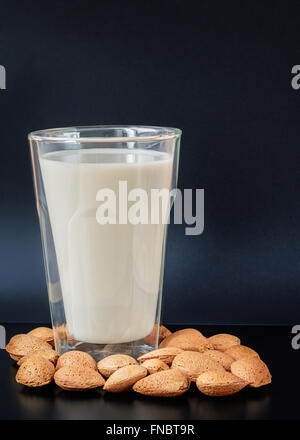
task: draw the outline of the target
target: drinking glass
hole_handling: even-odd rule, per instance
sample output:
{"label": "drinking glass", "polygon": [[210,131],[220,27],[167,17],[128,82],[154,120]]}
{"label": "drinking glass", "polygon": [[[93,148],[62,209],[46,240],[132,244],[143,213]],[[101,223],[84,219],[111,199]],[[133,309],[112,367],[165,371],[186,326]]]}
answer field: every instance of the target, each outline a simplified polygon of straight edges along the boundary
{"label": "drinking glass", "polygon": [[55,347],[59,354],[74,349],[88,352],[97,360],[114,353],[128,354],[136,357],[158,346],[167,225],[171,203],[165,204],[165,199],[176,187],[181,129],[145,126],[92,126],[53,129],[31,132],[29,136],[36,200],[41,232],[51,316],[55,339]]}

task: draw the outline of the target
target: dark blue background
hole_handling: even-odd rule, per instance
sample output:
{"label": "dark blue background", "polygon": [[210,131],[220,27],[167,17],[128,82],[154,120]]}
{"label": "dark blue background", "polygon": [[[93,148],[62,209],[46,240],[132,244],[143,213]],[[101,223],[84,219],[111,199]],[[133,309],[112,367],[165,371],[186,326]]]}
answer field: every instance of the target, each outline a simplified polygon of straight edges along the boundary
{"label": "dark blue background", "polygon": [[0,1],[0,63],[7,69],[7,90],[0,92],[0,151],[0,321],[48,321],[49,314],[38,222],[34,203],[27,133],[36,129],[79,124],[145,124],[175,126],[183,129],[179,184],[180,188],[205,188],[205,233],[199,237],[185,236],[183,226],[171,226],[168,239],[163,311],[164,321],[170,323],[263,323],[294,324],[299,322],[300,300],[300,229],[299,225],[300,165],[300,92],[291,88],[291,66],[300,64],[299,1],[186,1],[182,0],[156,1],[82,1],[21,2]]}

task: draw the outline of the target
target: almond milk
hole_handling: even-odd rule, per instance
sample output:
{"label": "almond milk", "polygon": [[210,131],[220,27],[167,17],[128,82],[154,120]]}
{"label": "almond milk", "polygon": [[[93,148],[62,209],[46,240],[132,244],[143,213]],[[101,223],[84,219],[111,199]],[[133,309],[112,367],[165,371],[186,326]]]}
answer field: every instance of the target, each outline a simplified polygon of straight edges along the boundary
{"label": "almond milk", "polygon": [[103,188],[109,188],[118,195],[119,181],[127,181],[128,191],[135,188],[142,188],[150,195],[151,189],[171,189],[171,181],[173,162],[169,154],[148,150],[136,150],[103,148],[95,149],[62,151],[43,155],[40,159],[42,177],[47,201],[61,284],[63,301],[69,333],[76,339],[84,342],[105,344],[129,342],[141,339],[150,333],[154,325],[160,284],[166,226],[163,222],[156,224],[117,224],[108,224],[102,225],[97,222],[96,213],[100,203],[96,199],[97,192]]}

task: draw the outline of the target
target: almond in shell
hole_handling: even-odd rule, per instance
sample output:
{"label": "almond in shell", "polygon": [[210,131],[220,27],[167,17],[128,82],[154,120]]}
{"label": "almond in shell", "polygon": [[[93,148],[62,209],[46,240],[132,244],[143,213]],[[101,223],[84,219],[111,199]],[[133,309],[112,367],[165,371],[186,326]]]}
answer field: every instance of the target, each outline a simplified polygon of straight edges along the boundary
{"label": "almond in shell", "polygon": [[81,366],[73,366],[64,366],[55,372],[54,376],[54,380],[57,385],[61,388],[65,390],[72,391],[82,391],[97,388],[103,386],[105,382],[104,378],[96,371],[91,368],[85,368]]}
{"label": "almond in shell", "polygon": [[138,361],[143,362],[149,359],[159,359],[169,365],[172,364],[174,357],[183,351],[179,348],[175,347],[168,347],[166,348],[160,348],[149,352],[143,355],[138,358]]}
{"label": "almond in shell", "polygon": [[142,363],[143,368],[144,367],[147,368],[149,374],[153,374],[158,372],[161,371],[169,369],[169,366],[164,362],[159,359],[149,359]]}
{"label": "almond in shell", "polygon": [[22,363],[16,375],[16,382],[20,383],[29,387],[39,387],[44,386],[48,384],[52,381],[54,375],[55,369],[54,364],[40,356],[30,356],[26,361]]}
{"label": "almond in shell", "polygon": [[246,346],[242,345],[235,345],[226,350],[225,353],[231,356],[234,360],[238,360],[243,358],[252,357],[259,357],[258,353],[252,349]]}
{"label": "almond in shell", "polygon": [[32,335],[37,337],[49,343],[49,344],[53,346],[54,344],[54,334],[52,328],[44,327],[38,327],[27,333],[30,335]]}
{"label": "almond in shell", "polygon": [[142,366],[138,365],[129,365],[122,367],[113,373],[108,379],[105,384],[103,389],[107,391],[116,393],[123,392],[128,390],[139,380],[143,378],[147,375],[147,369]]}
{"label": "almond in shell", "polygon": [[174,347],[180,348],[183,350],[204,352],[208,349],[212,349],[214,347],[209,340],[198,331],[193,329],[184,329],[171,334],[167,337],[160,343],[159,348]]}
{"label": "almond in shell", "polygon": [[229,334],[216,334],[216,335],[209,337],[208,340],[212,343],[213,347],[215,350],[224,351],[228,349],[233,346],[241,344],[240,343],[240,339],[237,337],[233,335]]}
{"label": "almond in shell", "polygon": [[220,364],[225,370],[230,371],[230,367],[233,362],[234,362],[234,358],[232,357],[228,354],[227,353],[216,350],[207,350],[204,354]]}
{"label": "almond in shell", "polygon": [[175,368],[179,369],[190,381],[196,381],[199,375],[209,370],[216,370],[225,371],[221,364],[211,358],[203,353],[192,351],[184,351],[184,352],[176,356],[173,361],[172,365],[172,369]]}
{"label": "almond in shell", "polygon": [[[155,345],[157,338],[157,324],[155,324],[150,334],[148,335],[144,338],[144,342],[149,345]],[[171,335],[171,331],[167,328],[165,326],[161,325],[159,328],[159,336],[158,343],[159,343],[168,336]]]}
{"label": "almond in shell", "polygon": [[152,374],[140,380],[134,384],[133,389],[136,392],[144,395],[162,397],[173,397],[181,395],[186,392],[189,388],[190,383],[186,376],[185,376],[177,369],[169,369]]}
{"label": "almond in shell", "polygon": [[259,358],[255,356],[252,356],[235,361],[231,365],[231,372],[236,376],[248,382],[250,387],[257,388],[267,384],[271,383],[271,375],[269,370],[266,364]]}
{"label": "almond in shell", "polygon": [[59,340],[65,339],[69,338],[68,337],[67,327],[65,323],[53,328],[53,332],[55,336],[55,338]]}
{"label": "almond in shell", "polygon": [[107,378],[116,371],[120,368],[125,366],[128,365],[137,365],[137,361],[132,357],[127,355],[121,354],[116,354],[105,357],[97,363],[97,366],[99,371],[103,376]]}
{"label": "almond in shell", "polygon": [[178,330],[175,332],[178,334],[187,334],[189,333],[198,334],[200,333],[203,337],[203,335],[199,330],[192,328],[186,328]]}
{"label": "almond in shell", "polygon": [[97,370],[97,365],[94,359],[87,353],[82,351],[75,350],[66,352],[60,356],[57,362],[56,368],[57,370],[65,366],[74,366],[78,368],[90,368],[94,370]]}
{"label": "almond in shell", "polygon": [[59,357],[58,353],[54,350],[50,349],[46,349],[44,350],[39,350],[32,352],[25,356],[19,359],[19,361],[17,362],[19,366],[23,363],[28,359],[33,356],[38,356],[43,358],[51,362],[55,365]]}
{"label": "almond in shell", "polygon": [[248,385],[248,382],[240,378],[235,376],[229,372],[224,370],[215,370],[213,371],[208,371],[202,374],[197,378],[196,385],[199,390],[203,393],[210,396],[223,396],[230,395],[234,394],[238,392],[243,388]]}
{"label": "almond in shell", "polygon": [[25,334],[19,334],[12,337],[6,347],[6,350],[14,360],[18,360],[28,354],[38,350],[44,349],[49,350],[47,349],[52,349],[51,345],[41,339],[31,335]]}

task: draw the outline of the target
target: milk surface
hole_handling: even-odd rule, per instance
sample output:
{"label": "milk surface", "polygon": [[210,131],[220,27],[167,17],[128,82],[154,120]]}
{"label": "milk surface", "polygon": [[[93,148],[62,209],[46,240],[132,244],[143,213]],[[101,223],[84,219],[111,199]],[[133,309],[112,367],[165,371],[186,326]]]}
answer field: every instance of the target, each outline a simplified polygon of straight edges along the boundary
{"label": "milk surface", "polygon": [[76,339],[84,342],[105,344],[130,342],[143,338],[151,332],[154,324],[159,290],[166,224],[117,224],[110,224],[100,225],[96,219],[96,213],[100,203],[96,198],[97,191],[104,188],[113,189],[118,198],[119,181],[127,181],[128,191],[135,188],[141,188],[147,191],[149,198],[151,189],[171,188],[171,182],[173,161],[168,154],[149,150],[137,150],[105,148],[101,149],[73,150],[45,154],[40,159],[41,169],[54,241],[67,323],[70,334]]}

